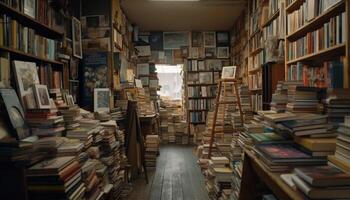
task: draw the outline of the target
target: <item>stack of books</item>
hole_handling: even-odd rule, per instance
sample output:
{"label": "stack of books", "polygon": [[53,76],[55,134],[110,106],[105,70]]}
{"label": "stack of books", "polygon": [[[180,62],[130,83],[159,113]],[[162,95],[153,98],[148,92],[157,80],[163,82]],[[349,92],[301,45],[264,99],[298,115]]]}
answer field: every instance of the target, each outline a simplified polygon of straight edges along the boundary
{"label": "stack of books", "polygon": [[328,118],[329,122],[335,125],[339,124],[344,122],[344,118],[350,110],[350,90],[348,89],[328,89],[327,92],[327,97],[324,101],[325,105],[325,110],[328,116]]}
{"label": "stack of books", "polygon": [[264,126],[261,124],[253,122],[253,123],[248,124],[244,124],[244,131],[239,134],[238,142],[241,147],[247,148],[251,148],[253,145],[252,136],[251,138],[250,134],[260,134],[264,133]]}
{"label": "stack of books", "polygon": [[250,87],[243,85],[239,87],[238,91],[241,103],[242,108],[244,115],[244,122],[247,123],[253,118],[253,112],[251,103],[250,98],[251,98],[250,95],[249,88]]}
{"label": "stack of books", "polygon": [[337,131],[338,131],[339,135],[337,139],[336,146],[335,155],[330,156],[328,157],[329,161],[332,165],[336,166],[348,172],[350,172],[350,121],[350,117],[346,115],[345,120],[345,122],[341,124],[340,125]]}
{"label": "stack of books", "polygon": [[62,115],[64,119],[67,131],[68,130],[72,130],[80,126],[79,121],[82,118],[80,114],[80,108],[77,106],[72,106],[70,107],[59,107],[59,111],[60,115]]}
{"label": "stack of books", "polygon": [[28,191],[30,199],[80,199],[84,197],[86,189],[85,185],[82,181],[81,172],[81,168],[79,164],[75,159],[75,157],[58,157],[52,159],[43,161],[31,167],[27,171],[27,175]]}
{"label": "stack of books", "polygon": [[31,127],[31,130],[34,135],[41,136],[61,136],[63,132],[64,130],[65,132],[65,126],[63,117],[57,115],[57,110],[51,109],[28,109],[26,113],[26,117],[28,125]]}
{"label": "stack of books", "polygon": [[168,120],[170,116],[170,113],[169,113],[167,108],[166,107],[164,108],[161,107],[159,112],[160,116],[161,126],[160,125],[161,131],[161,142],[166,144],[166,142],[167,144],[169,140],[168,127]]}
{"label": "stack of books", "polygon": [[283,83],[285,82],[279,81],[277,85],[277,88],[275,92],[272,96],[272,99],[270,104],[271,108],[271,110],[278,112],[284,112],[286,111],[286,107],[288,100],[288,96],[287,85]]}
{"label": "stack of books", "polygon": [[275,172],[284,172],[289,171],[293,169],[293,167],[299,166],[312,165],[321,165],[326,163],[327,161],[326,157],[321,157],[313,156],[306,150],[299,145],[292,143],[262,143],[264,144],[259,144],[254,147],[254,150],[258,156],[262,160],[262,164],[270,171]]}
{"label": "stack of books", "polygon": [[187,128],[188,130],[187,123],[184,121],[179,121],[181,122],[175,122],[174,124],[176,133],[175,134],[176,138],[175,141],[176,139],[176,144],[188,144],[188,133]]}
{"label": "stack of books", "polygon": [[84,145],[80,140],[76,139],[72,139],[64,138],[64,139],[61,144],[57,147],[57,155],[58,157],[65,156],[75,156],[75,157],[79,155],[83,151]]}
{"label": "stack of books", "polygon": [[35,153],[34,146],[33,142],[19,141],[18,142],[15,138],[5,137],[1,139],[0,140],[0,161],[7,162],[25,162],[32,163],[38,160],[43,158],[43,155],[42,155]]}
{"label": "stack of books", "polygon": [[219,198],[222,196],[223,190],[230,189],[231,189],[231,185],[232,171],[229,166],[229,159],[226,157],[212,157],[209,161],[209,167],[207,171],[207,180],[206,187],[209,193],[209,196],[214,196],[215,198]]}
{"label": "stack of books", "polygon": [[349,191],[350,183],[350,174],[332,166],[317,166],[313,167],[305,167],[295,168],[294,173],[292,176],[292,180],[295,185],[295,187],[308,197],[310,199],[350,199],[350,189]]}
{"label": "stack of books", "polygon": [[157,135],[148,135],[146,136],[145,147],[145,154],[146,166],[150,168],[152,168],[156,167],[156,162],[157,156],[159,153],[159,136]]}
{"label": "stack of books", "polygon": [[319,105],[318,94],[318,88],[311,87],[297,86],[296,85],[295,90],[291,90],[293,89],[289,87],[288,90],[288,96],[287,111],[293,112],[296,113],[319,113],[319,108],[318,110]]}

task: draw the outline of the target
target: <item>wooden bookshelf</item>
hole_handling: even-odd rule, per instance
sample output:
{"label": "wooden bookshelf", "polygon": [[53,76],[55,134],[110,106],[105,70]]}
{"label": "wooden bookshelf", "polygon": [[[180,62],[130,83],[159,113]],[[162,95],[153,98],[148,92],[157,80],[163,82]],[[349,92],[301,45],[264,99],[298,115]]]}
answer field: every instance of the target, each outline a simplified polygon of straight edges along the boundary
{"label": "wooden bookshelf", "polygon": [[321,62],[325,61],[330,60],[335,57],[337,57],[345,54],[346,45],[344,44],[340,44],[342,45],[337,45],[320,51],[310,54],[300,57],[290,61],[287,61],[287,65],[294,64],[295,64],[298,62]]}
{"label": "wooden bookshelf", "polygon": [[188,99],[213,99],[217,97],[213,96],[211,97],[188,97]]}
{"label": "wooden bookshelf", "polygon": [[291,12],[297,9],[303,4],[305,0],[295,0],[289,5],[287,5],[286,10],[286,12],[290,13]]}
{"label": "wooden bookshelf", "polygon": [[38,34],[46,37],[52,39],[62,39],[64,34],[60,32],[55,30],[50,27],[23,13],[9,6],[2,2],[0,2],[0,13],[8,15],[26,26],[35,30]]}
{"label": "wooden bookshelf", "polygon": [[15,55],[16,57],[24,59],[28,61],[32,61],[38,63],[45,63],[62,66],[64,64],[61,62],[44,58],[39,57],[32,54],[26,53],[21,51],[6,47],[0,46],[0,50],[3,51],[5,51],[11,53],[11,55]]}
{"label": "wooden bookshelf", "polygon": [[197,84],[187,84],[189,87],[194,86],[208,86],[217,85],[217,83],[199,83]]}
{"label": "wooden bookshelf", "polygon": [[262,28],[264,28],[270,25],[274,20],[278,18],[280,14],[280,10],[278,9],[274,14],[270,16],[268,20],[262,25]]}
{"label": "wooden bookshelf", "polygon": [[254,56],[264,50],[264,48],[260,47],[259,47],[255,49],[250,52],[250,56]]}
{"label": "wooden bookshelf", "polygon": [[333,6],[326,11],[320,15],[316,17],[311,21],[298,29],[292,33],[288,34],[288,35],[286,38],[291,41],[293,41],[303,36],[309,32],[318,28],[322,27],[324,23],[326,23],[330,18],[334,17],[340,13],[345,11],[345,0],[342,0],[342,1]]}

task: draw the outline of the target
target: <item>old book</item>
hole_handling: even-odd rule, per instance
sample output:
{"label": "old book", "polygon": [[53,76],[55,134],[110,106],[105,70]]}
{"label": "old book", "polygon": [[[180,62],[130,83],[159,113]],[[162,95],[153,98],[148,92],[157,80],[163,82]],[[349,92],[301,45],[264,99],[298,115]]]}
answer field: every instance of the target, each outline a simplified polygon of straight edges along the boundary
{"label": "old book", "polygon": [[317,187],[321,187],[342,186],[349,186],[350,184],[350,174],[346,173],[339,169],[331,166],[316,166],[312,167],[299,167],[294,169],[294,172],[301,178],[306,182],[312,186]]}
{"label": "old book", "polygon": [[43,161],[33,166],[28,169],[28,175],[43,174],[57,174],[61,171],[67,166],[74,161],[75,157],[58,157],[52,159]]}
{"label": "old book", "polygon": [[301,145],[311,151],[334,151],[336,146],[336,138],[317,138],[299,137],[295,137],[295,142]]}

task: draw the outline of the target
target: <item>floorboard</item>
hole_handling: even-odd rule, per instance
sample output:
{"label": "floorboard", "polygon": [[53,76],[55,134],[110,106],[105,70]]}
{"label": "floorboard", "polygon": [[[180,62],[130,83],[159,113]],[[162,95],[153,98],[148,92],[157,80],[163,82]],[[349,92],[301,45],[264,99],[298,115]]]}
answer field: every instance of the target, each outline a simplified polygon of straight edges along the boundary
{"label": "floorboard", "polygon": [[149,184],[146,184],[144,178],[141,177],[133,182],[133,190],[128,199],[133,200],[209,200],[205,187],[204,178],[196,162],[197,159],[193,151],[194,147],[190,146],[176,145],[163,145],[160,149],[160,155],[157,160],[157,166],[155,170],[149,170]]}

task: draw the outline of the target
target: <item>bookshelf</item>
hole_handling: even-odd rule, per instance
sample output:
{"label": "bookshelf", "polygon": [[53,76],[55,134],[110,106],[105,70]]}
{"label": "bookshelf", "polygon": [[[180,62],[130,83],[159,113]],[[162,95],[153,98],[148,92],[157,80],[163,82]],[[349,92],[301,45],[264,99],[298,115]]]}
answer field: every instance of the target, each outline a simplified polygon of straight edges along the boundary
{"label": "bookshelf", "polygon": [[[285,10],[287,17],[287,34],[285,37],[286,44],[285,49],[285,80],[298,80],[303,81],[305,86],[328,87],[333,87],[334,80],[342,76],[343,84],[344,89],[349,87],[348,72],[349,43],[348,38],[348,20],[349,2],[344,0],[335,1],[328,5],[320,5],[313,7],[300,0],[296,0],[287,5]],[[302,7],[311,11],[301,19]],[[321,84],[316,82],[318,72],[324,77]],[[337,74],[329,73],[339,66],[342,68],[336,71]],[[296,79],[293,72],[296,68],[298,74]],[[316,73],[311,73],[315,71],[319,71]],[[295,20],[299,20],[297,24]],[[336,87],[340,87],[338,83]]]}

